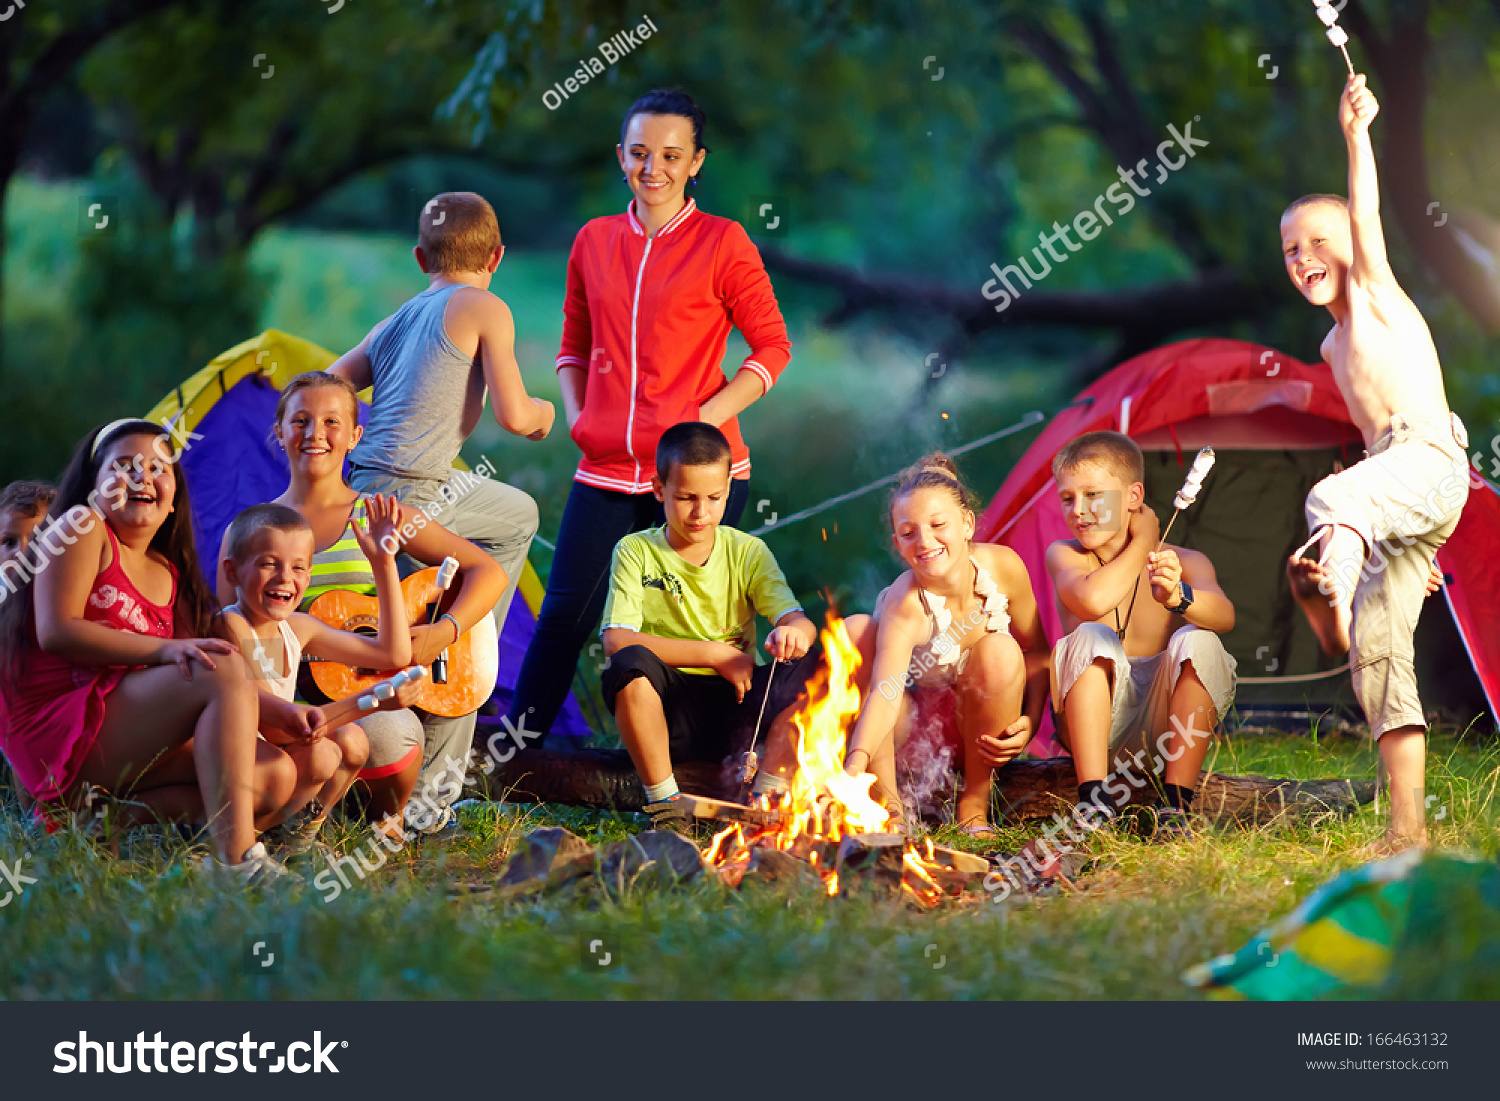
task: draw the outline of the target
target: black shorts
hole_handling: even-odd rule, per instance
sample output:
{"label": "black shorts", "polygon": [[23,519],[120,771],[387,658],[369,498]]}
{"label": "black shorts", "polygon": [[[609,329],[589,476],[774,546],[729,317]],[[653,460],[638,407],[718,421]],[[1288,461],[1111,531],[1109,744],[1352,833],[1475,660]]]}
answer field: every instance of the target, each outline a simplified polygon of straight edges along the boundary
{"label": "black shorts", "polygon": [[602,695],[613,715],[617,693],[636,677],[646,678],[662,701],[669,733],[669,751],[673,761],[721,761],[749,747],[769,681],[771,692],[761,724],[759,746],[764,747],[766,734],[775,715],[795,703],[806,682],[816,670],[822,648],[817,644],[799,660],[773,666],[769,664],[757,666],[752,675],[752,685],[742,702],[736,703],[734,686],[720,675],[687,673],[666,664],[644,645],[631,645],[613,653],[601,676]]}

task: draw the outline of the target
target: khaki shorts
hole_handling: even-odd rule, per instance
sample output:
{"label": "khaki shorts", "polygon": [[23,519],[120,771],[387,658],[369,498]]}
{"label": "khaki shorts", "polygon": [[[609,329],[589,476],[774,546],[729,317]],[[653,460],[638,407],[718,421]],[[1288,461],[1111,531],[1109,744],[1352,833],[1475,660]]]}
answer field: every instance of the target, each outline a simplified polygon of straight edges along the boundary
{"label": "khaki shorts", "polygon": [[1415,677],[1413,637],[1436,554],[1456,528],[1470,489],[1466,430],[1457,415],[1447,419],[1416,421],[1397,416],[1361,462],[1320,481],[1307,496],[1306,515],[1310,534],[1332,525],[1346,526],[1360,535],[1368,551],[1353,587],[1350,662],[1353,685],[1375,739],[1400,726],[1426,726]]}
{"label": "khaki shorts", "polygon": [[1109,752],[1124,750],[1130,753],[1154,745],[1164,735],[1172,732],[1169,716],[1171,696],[1185,662],[1191,661],[1216,710],[1212,722],[1193,723],[1194,728],[1210,732],[1233,703],[1237,681],[1237,664],[1216,633],[1188,625],[1174,632],[1163,652],[1145,657],[1128,658],[1117,634],[1104,624],[1086,623],[1055,644],[1052,655],[1052,698],[1060,742],[1071,750],[1071,737],[1067,729],[1063,703],[1081,674],[1101,657],[1112,663],[1114,669]]}

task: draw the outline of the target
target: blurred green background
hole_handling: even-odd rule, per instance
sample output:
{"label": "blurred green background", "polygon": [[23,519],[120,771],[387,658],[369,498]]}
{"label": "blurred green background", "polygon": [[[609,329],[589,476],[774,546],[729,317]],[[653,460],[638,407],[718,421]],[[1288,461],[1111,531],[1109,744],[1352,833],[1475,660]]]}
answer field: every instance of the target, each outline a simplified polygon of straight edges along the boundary
{"label": "blurred green background", "polygon": [[[1249,5],[1210,0],[830,4],[785,0],[658,4],[649,13],[659,31],[555,109],[540,95],[642,14],[619,3],[354,2],[62,0],[0,24],[8,84],[0,115],[4,207],[0,478],[55,477],[76,439],[101,420],[143,411],[217,352],[270,326],[342,351],[425,283],[410,254],[417,211],[435,191],[477,189],[496,205],[508,251],[492,289],[512,305],[528,388],[553,399],[566,248],[583,220],[625,207],[613,147],[627,105],[650,87],[683,86],[707,109],[709,155],[696,196],[704,209],[741,220],[763,251],[793,336],[794,360],[778,386],[742,418],[754,458],[752,506],[785,514],[902,468],[931,446],[953,446],[1061,404],[1122,358],[1167,341],[1206,334],[1262,341],[1309,361],[1329,321],[1288,286],[1278,255],[1277,216],[1298,193],[1343,189],[1347,164],[1335,116],[1345,70],[1305,0]],[[1456,405],[1482,450],[1500,420],[1500,379],[1489,363],[1500,321],[1500,203],[1490,182],[1500,158],[1500,14],[1480,0],[1437,3],[1350,3],[1341,20],[1383,106],[1373,130],[1381,163],[1385,223],[1397,274],[1431,323]],[[1055,220],[1069,220],[1187,120],[1210,145],[1001,315],[979,294],[993,263],[1010,264]],[[817,608],[825,591],[858,608],[895,574],[878,492],[772,536],[793,586]],[[554,536],[577,453],[564,431],[539,444],[509,437],[486,422],[465,449],[538,498],[544,538]],[[1030,430],[970,454],[960,465],[985,502],[1035,433]],[[783,220],[773,235],[756,216],[769,198]],[[731,371],[745,351],[735,336],[725,359]]]}

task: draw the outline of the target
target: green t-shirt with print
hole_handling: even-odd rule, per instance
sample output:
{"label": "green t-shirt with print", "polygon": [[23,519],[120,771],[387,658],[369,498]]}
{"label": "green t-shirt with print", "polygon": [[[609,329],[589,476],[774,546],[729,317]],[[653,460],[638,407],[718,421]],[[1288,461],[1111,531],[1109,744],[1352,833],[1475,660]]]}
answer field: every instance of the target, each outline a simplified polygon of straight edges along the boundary
{"label": "green t-shirt with print", "polygon": [[[690,565],[668,543],[668,529],[665,525],[626,536],[616,545],[612,560],[610,586],[600,631],[619,628],[671,639],[727,642],[744,652],[753,653],[756,645],[755,616],[757,612],[773,624],[790,611],[801,610],[770,550],[762,540],[732,527],[717,527],[713,550],[703,566]],[[683,667],[682,672],[713,674],[712,668]]]}

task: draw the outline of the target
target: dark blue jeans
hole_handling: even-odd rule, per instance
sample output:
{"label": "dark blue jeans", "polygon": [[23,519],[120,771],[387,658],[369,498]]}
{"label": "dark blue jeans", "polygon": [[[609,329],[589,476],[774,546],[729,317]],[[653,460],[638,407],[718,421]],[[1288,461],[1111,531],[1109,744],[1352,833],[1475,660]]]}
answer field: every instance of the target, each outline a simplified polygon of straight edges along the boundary
{"label": "dark blue jeans", "polygon": [[[524,715],[527,731],[547,732],[567,698],[583,648],[595,634],[605,606],[613,548],[625,535],[665,523],[664,508],[651,493],[635,495],[599,489],[574,481],[566,503],[545,595],[533,637],[523,660],[509,717],[517,725]],[[748,498],[748,480],[732,479],[723,524],[738,527]]]}

